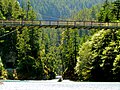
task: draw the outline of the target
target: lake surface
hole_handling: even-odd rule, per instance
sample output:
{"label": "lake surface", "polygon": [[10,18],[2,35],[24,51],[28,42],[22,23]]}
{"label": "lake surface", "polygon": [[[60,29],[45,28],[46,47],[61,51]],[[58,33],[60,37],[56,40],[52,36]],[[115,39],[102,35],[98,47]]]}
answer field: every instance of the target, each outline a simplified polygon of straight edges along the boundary
{"label": "lake surface", "polygon": [[120,90],[120,82],[75,82],[67,80],[63,80],[62,82],[57,82],[58,79],[54,79],[56,80],[48,80],[44,81],[40,80],[42,81],[28,80],[24,81],[16,80],[11,80],[1,81],[4,83],[0,85],[0,90]]}

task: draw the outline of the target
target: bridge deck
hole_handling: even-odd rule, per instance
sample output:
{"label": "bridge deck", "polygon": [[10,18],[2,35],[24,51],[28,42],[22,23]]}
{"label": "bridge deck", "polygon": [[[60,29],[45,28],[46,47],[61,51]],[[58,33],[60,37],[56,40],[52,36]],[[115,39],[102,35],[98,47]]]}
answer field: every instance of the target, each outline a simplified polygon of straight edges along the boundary
{"label": "bridge deck", "polygon": [[35,27],[37,26],[43,28],[41,27],[46,28],[48,27],[53,28],[76,28],[80,29],[81,28],[96,29],[100,28],[101,29],[120,29],[120,23],[118,22],[105,23],[101,22],[89,21],[60,21],[62,20],[58,21],[43,20],[35,21],[22,21],[8,20],[0,20],[0,26],[4,27],[3,26],[9,27],[24,26],[35,26]]}

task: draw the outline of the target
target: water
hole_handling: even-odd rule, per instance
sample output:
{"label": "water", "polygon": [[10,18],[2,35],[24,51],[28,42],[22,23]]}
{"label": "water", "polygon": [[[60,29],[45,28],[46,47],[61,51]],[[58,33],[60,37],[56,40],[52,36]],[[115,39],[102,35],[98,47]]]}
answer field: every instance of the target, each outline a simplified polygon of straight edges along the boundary
{"label": "water", "polygon": [[57,82],[58,79],[54,79],[56,80],[37,81],[31,81],[33,80],[25,81],[14,80],[12,81],[13,80],[1,81],[4,83],[0,85],[0,90],[120,90],[120,83],[118,82],[73,82],[68,80],[64,80],[61,82]]}

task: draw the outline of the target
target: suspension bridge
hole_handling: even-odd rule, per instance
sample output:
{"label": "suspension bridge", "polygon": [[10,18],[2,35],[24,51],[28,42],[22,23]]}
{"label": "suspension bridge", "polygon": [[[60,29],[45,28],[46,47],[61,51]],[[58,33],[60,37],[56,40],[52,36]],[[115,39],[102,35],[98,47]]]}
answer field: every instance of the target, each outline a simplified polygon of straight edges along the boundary
{"label": "suspension bridge", "polygon": [[105,22],[89,21],[73,21],[55,20],[57,21],[53,20],[38,20],[32,21],[34,20],[29,21],[17,20],[0,20],[0,27],[14,27],[21,26],[25,26],[29,27],[32,26],[36,27],[37,26],[41,28],[74,28],[83,29],[81,28],[86,29],[120,29],[120,22]]}

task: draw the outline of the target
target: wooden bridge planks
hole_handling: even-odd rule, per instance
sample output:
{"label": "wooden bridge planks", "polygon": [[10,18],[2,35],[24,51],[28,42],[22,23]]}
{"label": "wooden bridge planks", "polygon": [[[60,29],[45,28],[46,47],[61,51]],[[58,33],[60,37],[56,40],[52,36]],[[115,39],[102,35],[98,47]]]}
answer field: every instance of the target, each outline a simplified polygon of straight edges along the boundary
{"label": "wooden bridge planks", "polygon": [[102,29],[106,28],[107,29],[120,29],[120,23],[118,22],[103,23],[103,22],[88,21],[60,21],[62,20],[58,21],[46,20],[30,21],[15,20],[0,20],[0,26],[2,27],[7,26],[5,27],[10,27],[23,26],[27,26],[27,27],[31,26],[35,26],[35,27],[37,26],[41,28],[49,28],[47,27],[52,28],[76,28],[80,29],[82,28],[86,29],[84,28],[93,29],[98,29],[98,28]]}

